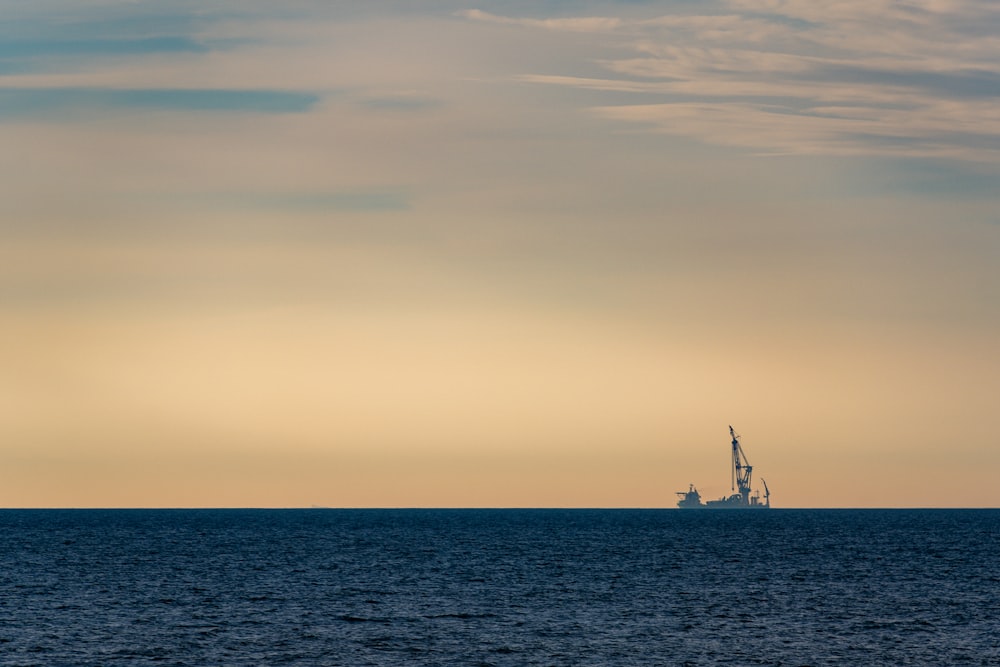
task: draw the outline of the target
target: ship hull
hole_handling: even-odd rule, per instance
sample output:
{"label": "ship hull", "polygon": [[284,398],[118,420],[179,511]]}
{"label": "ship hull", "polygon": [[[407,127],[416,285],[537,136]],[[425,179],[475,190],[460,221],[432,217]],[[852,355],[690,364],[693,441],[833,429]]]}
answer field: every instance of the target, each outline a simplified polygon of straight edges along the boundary
{"label": "ship hull", "polygon": [[766,505],[727,505],[729,504],[716,505],[709,503],[710,504],[694,505],[678,505],[678,509],[703,510],[763,510],[770,509],[770,507]]}

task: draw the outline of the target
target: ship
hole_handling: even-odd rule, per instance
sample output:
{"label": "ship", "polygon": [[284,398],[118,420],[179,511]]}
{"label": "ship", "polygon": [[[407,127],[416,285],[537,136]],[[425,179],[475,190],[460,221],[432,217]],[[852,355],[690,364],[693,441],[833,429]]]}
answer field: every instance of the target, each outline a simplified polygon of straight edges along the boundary
{"label": "ship", "polygon": [[677,506],[682,509],[770,509],[769,490],[765,481],[761,479],[764,489],[763,502],[759,490],[753,493],[751,489],[752,467],[749,463],[743,451],[739,437],[730,424],[729,429],[731,437],[732,453],[732,461],[731,476],[732,482],[731,495],[715,500],[710,500],[703,503],[700,494],[693,484],[689,484],[689,491],[676,492],[679,498]]}

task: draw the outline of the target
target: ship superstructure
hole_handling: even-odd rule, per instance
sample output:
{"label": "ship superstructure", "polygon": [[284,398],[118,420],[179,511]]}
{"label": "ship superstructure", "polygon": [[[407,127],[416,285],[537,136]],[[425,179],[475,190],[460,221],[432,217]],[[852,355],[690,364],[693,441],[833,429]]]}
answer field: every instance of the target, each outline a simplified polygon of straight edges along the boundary
{"label": "ship superstructure", "polygon": [[753,492],[751,488],[751,483],[753,468],[749,463],[743,451],[739,436],[730,424],[729,429],[731,437],[732,452],[731,481],[731,495],[716,500],[712,500],[702,503],[700,494],[692,483],[687,492],[676,492],[679,497],[678,507],[682,509],[766,509],[770,507],[769,490],[765,481],[761,479],[764,489],[763,503],[759,491]]}

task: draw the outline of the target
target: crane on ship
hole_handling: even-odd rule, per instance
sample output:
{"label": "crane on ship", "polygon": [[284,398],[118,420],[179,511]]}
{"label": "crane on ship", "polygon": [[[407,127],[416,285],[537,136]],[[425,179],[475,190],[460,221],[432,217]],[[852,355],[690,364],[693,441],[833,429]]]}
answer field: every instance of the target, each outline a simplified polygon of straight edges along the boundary
{"label": "crane on ship", "polygon": [[765,481],[761,479],[765,494],[762,503],[759,491],[752,495],[751,484],[753,467],[749,463],[743,451],[739,436],[730,424],[729,429],[731,437],[732,452],[731,483],[731,495],[702,503],[700,494],[691,483],[687,492],[678,492],[678,507],[682,509],[770,509],[770,493]]}
{"label": "crane on ship", "polygon": [[729,428],[732,439],[732,456],[733,460],[732,477],[732,491],[735,493],[737,489],[744,505],[750,504],[752,467],[749,463],[742,449],[740,442],[740,436],[736,434],[731,424]]}

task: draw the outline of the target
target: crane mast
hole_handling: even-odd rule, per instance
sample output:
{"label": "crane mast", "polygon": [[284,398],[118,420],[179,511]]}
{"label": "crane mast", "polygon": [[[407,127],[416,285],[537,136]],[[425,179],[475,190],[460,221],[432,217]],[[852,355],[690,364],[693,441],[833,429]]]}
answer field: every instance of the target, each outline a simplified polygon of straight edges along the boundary
{"label": "crane mast", "polygon": [[732,439],[732,457],[733,461],[732,476],[732,492],[738,491],[744,504],[749,504],[750,500],[751,486],[752,467],[749,463],[743,451],[739,440],[740,436],[735,433],[733,428],[730,424],[729,428]]}

